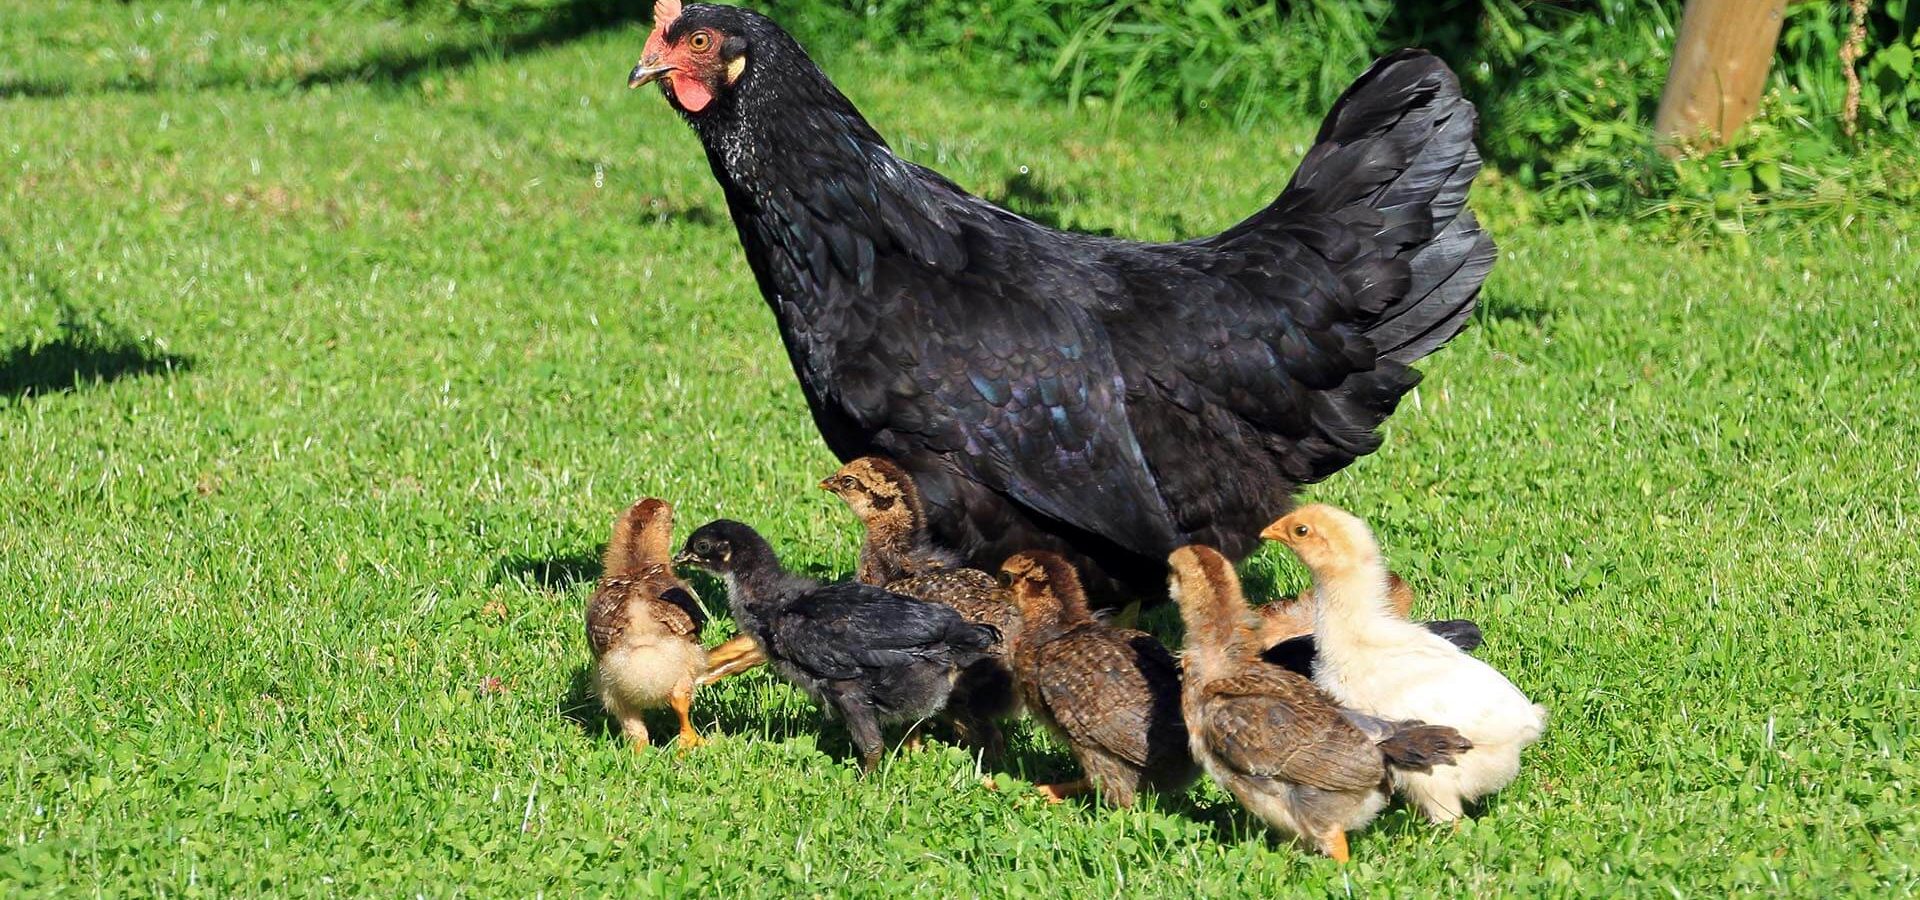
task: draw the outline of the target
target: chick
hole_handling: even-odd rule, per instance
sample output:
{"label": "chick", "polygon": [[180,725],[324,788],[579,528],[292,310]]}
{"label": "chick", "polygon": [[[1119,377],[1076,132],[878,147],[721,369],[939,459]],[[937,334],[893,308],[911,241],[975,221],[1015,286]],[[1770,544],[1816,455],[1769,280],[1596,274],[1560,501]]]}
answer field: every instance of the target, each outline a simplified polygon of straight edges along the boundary
{"label": "chick", "polygon": [[1346,833],[1368,824],[1386,804],[1391,787],[1390,770],[1430,771],[1471,746],[1455,729],[1410,722],[1392,722],[1344,710],[1306,678],[1262,661],[1258,618],[1248,609],[1230,562],[1210,547],[1188,546],[1170,555],[1170,593],[1177,602],[1187,631],[1183,660],[1183,709],[1193,756],[1221,786],[1268,824],[1310,842],[1340,863],[1348,860]]}
{"label": "chick", "polygon": [[1089,612],[1079,577],[1070,564],[1055,554],[1037,551],[1014,555],[1001,568],[1022,615],[1022,629],[1013,654],[1014,671],[1028,711],[1067,745],[1084,773],[1077,781],[1041,786],[1040,791],[1052,801],[1095,789],[1113,806],[1130,807],[1142,786],[1164,793],[1181,792],[1197,775],[1180,709],[1180,684],[1177,666],[1168,650],[1148,634],[1099,622]]}
{"label": "chick", "polygon": [[[1315,651],[1312,635],[1313,611],[1316,605],[1312,591],[1308,590],[1293,598],[1273,601],[1258,607],[1261,640],[1267,648],[1263,654],[1266,661],[1310,677]],[[1483,644],[1483,636],[1477,624],[1468,619],[1423,622],[1424,627],[1466,651],[1471,651]],[[1413,595],[1410,585],[1397,574],[1389,573],[1388,595],[1391,606],[1398,617],[1406,619],[1412,607]]]}
{"label": "chick", "polygon": [[1019,631],[1019,614],[1009,594],[986,572],[957,566],[956,559],[935,549],[925,527],[925,512],[915,482],[903,469],[880,457],[862,457],[847,464],[819,485],[839,496],[862,521],[865,531],[857,578],[864,583],[879,584],[896,593],[949,606],[971,622],[994,627],[1003,637],[989,649],[989,655],[964,669],[949,700],[949,717],[961,739],[997,758],[1004,744],[996,721],[1016,714],[1018,701],[1006,650]]}
{"label": "chick", "polygon": [[616,522],[604,558],[604,573],[586,607],[586,633],[595,661],[591,682],[606,711],[619,721],[623,732],[638,748],[648,744],[648,731],[641,716],[644,710],[665,705],[672,706],[680,722],[679,743],[685,749],[704,743],[688,719],[696,682],[706,669],[706,656],[698,640],[705,616],[692,590],[672,573],[669,558],[673,516],[670,504],[650,497],[633,505]]}
{"label": "chick", "polygon": [[1543,735],[1547,714],[1495,669],[1427,630],[1393,615],[1387,592],[1387,574],[1376,540],[1361,520],[1330,506],[1312,504],[1281,518],[1262,532],[1263,537],[1285,543],[1313,573],[1318,602],[1315,614],[1315,637],[1319,654],[1314,670],[1314,682],[1347,706],[1389,719],[1415,719],[1452,726],[1475,745],[1453,765],[1425,773],[1396,773],[1397,782],[1411,800],[1434,822],[1458,820],[1468,804],[1509,784],[1517,773],[1521,750]]}
{"label": "chick", "polygon": [[875,768],[883,750],[882,723],[921,719],[942,710],[959,671],[984,656],[999,635],[990,627],[968,623],[953,609],[858,583],[825,584],[786,571],[766,540],[745,524],[723,519],[703,526],[690,535],[675,562],[697,565],[724,578],[733,616],[744,634],[751,635],[777,673],[841,716],[860,754],[863,772]]}
{"label": "chick", "polygon": [[900,467],[884,458],[869,456],[853,460],[819,483],[820,487],[839,496],[868,529],[857,563],[856,579],[862,583],[883,586],[903,578],[958,565],[958,556],[935,547],[927,530],[925,508],[914,480]]}

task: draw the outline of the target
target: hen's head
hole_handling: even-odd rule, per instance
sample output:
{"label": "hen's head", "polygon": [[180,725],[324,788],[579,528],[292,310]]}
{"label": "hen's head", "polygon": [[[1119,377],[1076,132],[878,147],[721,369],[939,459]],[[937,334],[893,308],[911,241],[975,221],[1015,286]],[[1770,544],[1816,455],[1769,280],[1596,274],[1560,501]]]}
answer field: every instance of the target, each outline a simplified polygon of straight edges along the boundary
{"label": "hen's head", "polygon": [[1261,532],[1262,538],[1283,543],[1318,577],[1342,573],[1354,568],[1376,565],[1380,562],[1379,548],[1371,532],[1360,519],[1338,508],[1323,504],[1313,504],[1299,509],[1277,520]]}
{"label": "hen's head", "polygon": [[870,528],[879,523],[890,523],[910,527],[917,516],[919,500],[912,478],[896,464],[878,457],[860,457],[846,464],[833,475],[821,481],[819,487],[835,494]]}
{"label": "hen's head", "polygon": [[759,14],[739,8],[708,4],[683,4],[678,0],[655,0],[654,27],[645,44],[639,61],[629,77],[630,89],[658,80],[668,101],[688,116],[697,116],[726,101],[751,78],[756,44],[770,44],[775,36],[786,37],[772,22]]}

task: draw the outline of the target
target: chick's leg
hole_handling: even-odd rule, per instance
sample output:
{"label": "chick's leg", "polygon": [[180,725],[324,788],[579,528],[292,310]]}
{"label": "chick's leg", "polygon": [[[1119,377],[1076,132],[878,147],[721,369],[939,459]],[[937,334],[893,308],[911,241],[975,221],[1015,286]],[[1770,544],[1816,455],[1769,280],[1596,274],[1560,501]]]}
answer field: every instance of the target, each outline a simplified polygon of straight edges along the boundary
{"label": "chick's leg", "polygon": [[1323,853],[1339,863],[1344,864],[1349,862],[1350,857],[1347,839],[1345,832],[1338,828],[1333,828],[1321,835],[1318,842]]}
{"label": "chick's leg", "polygon": [[760,647],[749,635],[738,635],[711,649],[707,656],[707,670],[696,681],[696,686],[702,686],[751,669],[765,662],[766,658]]}
{"label": "chick's leg", "polygon": [[1083,777],[1072,781],[1038,785],[1035,789],[1051,803],[1059,803],[1071,797],[1082,795],[1090,791],[1091,786],[1087,778]]}
{"label": "chick's leg", "polygon": [[860,755],[862,773],[871,772],[878,764],[884,750],[884,744],[879,724],[872,709],[854,692],[842,691],[834,695],[835,704]]}
{"label": "chick's leg", "polygon": [[707,742],[697,733],[690,720],[690,708],[695,691],[693,679],[689,678],[681,682],[669,696],[669,704],[677,716],[680,727],[678,738],[680,749],[685,750],[700,746]]}
{"label": "chick's leg", "polygon": [[636,752],[646,749],[650,742],[649,732],[642,718],[638,715],[620,717],[619,722],[622,732]]}

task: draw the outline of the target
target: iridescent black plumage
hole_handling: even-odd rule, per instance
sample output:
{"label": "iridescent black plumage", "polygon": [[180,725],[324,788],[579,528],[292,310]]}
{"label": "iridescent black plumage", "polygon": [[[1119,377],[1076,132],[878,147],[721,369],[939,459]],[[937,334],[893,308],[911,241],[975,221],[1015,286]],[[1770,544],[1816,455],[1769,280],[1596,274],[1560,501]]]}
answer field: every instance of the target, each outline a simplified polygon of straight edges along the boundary
{"label": "iridescent black plumage", "polygon": [[1462,328],[1495,250],[1463,204],[1480,159],[1472,144],[1476,116],[1443,62],[1408,50],[1379,61],[1337,103],[1287,189],[1267,208],[1215,237],[1156,245],[1054,231],[970,195],[937,173],[900,159],[786,33],[765,17],[739,8],[688,4],[663,33],[669,44],[703,28],[718,31],[741,74],[698,112],[682,112],[699,135],[823,438],[842,460],[875,453],[898,461],[919,483],[937,540],[989,570],[1011,552],[1034,547],[1067,550],[1138,595],[1159,596],[1167,552],[1189,541],[1215,545],[1235,559],[1254,550],[1259,529],[1287,509],[1298,486],[1323,478],[1380,445],[1376,429],[1419,378],[1409,366]]}
{"label": "iridescent black plumage", "polygon": [[695,530],[676,559],[722,576],[728,586],[730,610],[742,633],[752,636],[778,674],[842,717],[867,769],[877,764],[882,750],[881,724],[929,717],[944,708],[958,673],[983,657],[1001,638],[995,628],[967,623],[954,609],[857,583],[825,584],[785,571],[768,543],[746,524],[719,519]]}

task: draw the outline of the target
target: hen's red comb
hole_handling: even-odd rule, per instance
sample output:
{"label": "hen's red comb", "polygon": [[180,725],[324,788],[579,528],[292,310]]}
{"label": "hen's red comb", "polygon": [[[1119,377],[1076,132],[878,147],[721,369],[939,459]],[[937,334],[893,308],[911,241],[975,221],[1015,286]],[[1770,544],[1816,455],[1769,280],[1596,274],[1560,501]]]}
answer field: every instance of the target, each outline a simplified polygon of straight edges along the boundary
{"label": "hen's red comb", "polygon": [[656,0],[653,8],[654,16],[654,25],[656,29],[664,30],[670,28],[673,22],[682,13],[682,5],[680,0]]}

